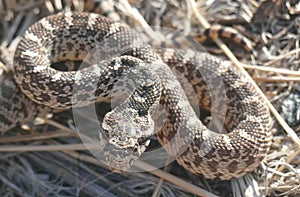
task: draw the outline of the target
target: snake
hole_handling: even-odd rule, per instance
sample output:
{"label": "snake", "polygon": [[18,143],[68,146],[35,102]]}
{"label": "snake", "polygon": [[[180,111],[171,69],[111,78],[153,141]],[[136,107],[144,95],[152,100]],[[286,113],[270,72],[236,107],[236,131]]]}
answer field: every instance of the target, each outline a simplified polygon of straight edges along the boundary
{"label": "snake", "polygon": [[[26,30],[15,51],[13,77],[7,77],[0,83],[0,131],[4,132],[24,122],[29,121],[52,110],[62,110],[89,105],[98,102],[107,102],[115,95],[121,94],[127,91],[122,88],[124,84],[132,88],[124,101],[104,116],[101,128],[104,134],[99,134],[101,140],[105,139],[104,153],[108,165],[113,172],[122,172],[128,170],[147,148],[149,144],[149,138],[155,135],[160,143],[170,156],[174,157],[180,165],[191,172],[209,179],[227,180],[240,177],[256,169],[269,150],[272,138],[270,113],[262,98],[248,78],[244,75],[228,61],[223,60],[204,52],[166,48],[155,48],[142,41],[136,32],[124,24],[112,21],[100,15],[92,13],[67,11],[44,17]],[[213,114],[220,114],[224,119],[224,128],[228,133],[211,130],[201,122],[193,105],[197,105]],[[89,66],[77,70],[63,71],[50,66],[56,63],[66,61],[85,61]],[[155,125],[155,119],[151,113],[160,105],[164,115],[162,126],[157,131]],[[193,104],[189,99],[189,91],[194,92],[197,100]],[[184,88],[184,84],[191,84],[190,88]]]}

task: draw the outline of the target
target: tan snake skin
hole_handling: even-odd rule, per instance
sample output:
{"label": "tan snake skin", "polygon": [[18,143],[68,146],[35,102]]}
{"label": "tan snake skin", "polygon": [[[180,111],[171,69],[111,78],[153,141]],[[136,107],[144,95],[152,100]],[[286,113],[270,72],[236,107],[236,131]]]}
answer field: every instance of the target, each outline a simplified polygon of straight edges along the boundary
{"label": "tan snake skin", "polygon": [[[132,164],[145,150],[149,142],[145,139],[156,133],[159,141],[170,155],[176,158],[180,165],[194,173],[203,175],[207,178],[229,179],[239,177],[254,170],[267,153],[270,145],[272,136],[270,131],[271,121],[269,112],[262,99],[248,80],[243,76],[230,64],[206,53],[193,52],[187,53],[179,50],[169,49],[161,49],[155,50],[140,41],[139,36],[129,28],[121,24],[113,22],[96,14],[68,12],[47,17],[35,24],[27,30],[16,51],[14,65],[14,77],[22,92],[16,87],[13,80],[7,78],[0,86],[0,131],[4,132],[26,120],[32,119],[38,114],[49,108],[58,109],[65,109],[75,106],[84,106],[94,102],[105,101],[112,96],[116,82],[121,82],[120,76],[128,74],[136,77],[140,85],[125,102],[106,115],[102,126],[107,139],[107,143],[104,149],[107,161],[111,169],[115,171],[123,171],[128,169]],[[184,83],[183,78],[188,80],[197,96],[199,106],[214,113],[219,113],[226,108],[224,124],[230,134],[221,134],[209,130],[198,118],[181,86],[180,82]],[[121,53],[121,55],[77,71],[61,72],[50,67],[52,63],[68,60],[83,60],[90,51],[101,46],[97,54],[88,58],[87,63],[94,63],[105,52],[108,57],[112,54]],[[165,113],[164,125],[159,131],[155,131],[151,117],[150,112],[158,103],[163,106]],[[13,104],[7,101],[9,91],[15,92]],[[222,100],[222,89],[227,97]],[[19,105],[26,106],[22,112]],[[101,49],[104,42],[105,48]]]}

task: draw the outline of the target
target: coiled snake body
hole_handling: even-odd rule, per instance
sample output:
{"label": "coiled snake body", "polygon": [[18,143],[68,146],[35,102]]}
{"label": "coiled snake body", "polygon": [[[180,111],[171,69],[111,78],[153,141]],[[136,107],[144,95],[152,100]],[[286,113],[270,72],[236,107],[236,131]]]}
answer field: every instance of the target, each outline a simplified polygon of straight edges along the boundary
{"label": "coiled snake body", "polygon": [[[157,133],[158,139],[170,155],[174,156],[182,166],[194,173],[203,175],[207,178],[229,179],[235,177],[239,177],[255,169],[266,154],[271,143],[270,122],[270,115],[261,98],[247,79],[238,72],[232,65],[206,53],[192,53],[186,54],[180,50],[166,49],[154,50],[149,46],[140,42],[136,33],[124,25],[113,22],[96,14],[65,12],[44,18],[27,30],[16,51],[14,65],[14,77],[22,92],[18,94],[18,89],[15,85],[13,80],[6,80],[1,87],[0,101],[7,109],[0,111],[0,128],[2,132],[26,119],[34,118],[38,113],[45,112],[48,108],[65,109],[75,106],[83,106],[93,102],[107,100],[116,89],[115,84],[123,80],[119,78],[125,74],[132,77],[137,87],[130,96],[119,106],[105,116],[102,126],[108,141],[104,150],[108,164],[114,171],[124,171],[145,151],[148,141],[144,140],[155,133],[150,111],[159,104],[163,106],[165,113],[163,126]],[[200,106],[215,113],[219,113],[226,108],[224,124],[230,134],[219,134],[208,129],[198,118],[180,84],[182,78],[186,79],[196,93],[198,101]],[[100,60],[106,59],[86,68],[76,71],[62,72],[50,67],[52,63],[68,60],[83,60],[88,55],[86,61],[92,64]],[[16,102],[7,104],[7,98],[4,94],[4,87],[8,87],[16,92]],[[17,104],[28,107],[27,114],[14,116],[22,107],[9,107]],[[93,48],[98,48],[96,55],[89,54]],[[120,57],[106,57],[120,52]],[[223,88],[226,99],[221,100]],[[178,79],[174,73],[179,73]],[[32,100],[39,104],[34,104]]]}

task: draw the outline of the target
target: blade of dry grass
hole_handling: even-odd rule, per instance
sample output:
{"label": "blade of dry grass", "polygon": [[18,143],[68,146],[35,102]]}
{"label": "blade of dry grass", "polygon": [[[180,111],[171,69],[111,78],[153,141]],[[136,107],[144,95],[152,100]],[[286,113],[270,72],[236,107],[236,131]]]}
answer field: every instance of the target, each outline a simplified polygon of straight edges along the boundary
{"label": "blade of dry grass", "polygon": [[300,72],[298,71],[289,70],[281,68],[277,68],[265,66],[263,66],[249,65],[241,63],[241,64],[245,69],[254,70],[262,71],[267,72],[273,72],[273,73],[286,75],[293,76],[300,76]]}
{"label": "blade of dry grass", "polygon": [[[217,196],[213,194],[204,190],[173,175],[158,169],[156,170],[152,170],[156,168],[155,167],[138,160],[134,163],[135,166],[148,172],[160,178],[172,183],[177,186],[186,190],[196,195],[203,196],[211,197],[215,197]],[[103,163],[99,160],[93,157],[82,154],[80,154],[74,151],[66,151],[66,153],[71,155],[76,158],[81,160],[87,162],[103,167]]]}
{"label": "blade of dry grass", "polygon": [[41,133],[37,133],[26,135],[16,136],[10,137],[6,137],[0,138],[0,143],[10,143],[15,142],[13,143],[20,142],[29,141],[40,140],[53,139],[51,138],[65,137],[72,136],[72,134],[64,132],[63,132],[60,130],[53,132]]}
{"label": "blade of dry grass", "polygon": [[275,76],[273,77],[253,77],[252,79],[257,82],[279,82],[277,83],[284,82],[300,82],[300,77],[287,77],[279,76]]}
{"label": "blade of dry grass", "polygon": [[[298,149],[298,150],[292,153],[287,157],[286,162],[287,163],[291,163],[296,157],[297,156],[300,154],[300,149]],[[283,166],[280,166],[277,170],[278,172],[282,172],[285,168],[285,166],[281,165]]]}
{"label": "blade of dry grass", "polygon": [[[152,195],[152,197],[158,197],[160,196],[160,192],[162,188],[164,181],[164,179],[160,178],[159,182],[158,182],[155,190]],[[165,166],[163,170],[166,172],[168,172],[169,168],[169,165],[166,165],[171,162],[171,157],[169,156],[165,163]]]}
{"label": "blade of dry grass", "polygon": [[[3,71],[8,72],[8,70],[6,66],[1,62],[3,61],[0,61],[0,69],[5,70]],[[1,76],[1,72],[0,74]]]}
{"label": "blade of dry grass", "polygon": [[[99,149],[99,143],[90,143],[88,144],[69,144],[63,145],[59,144],[26,146],[21,145],[11,146],[0,146],[0,152],[14,152],[37,151],[63,151],[81,160],[98,165],[102,167],[105,166],[98,159],[89,156],[76,153],[75,150],[90,150],[94,149],[95,150]],[[200,188],[181,179],[175,176],[161,170],[157,169],[158,170],[152,170],[156,168],[141,161],[136,161],[134,165],[137,167],[149,172],[154,175],[160,178],[172,183],[177,186],[182,188],[194,194],[202,196],[215,197],[215,195]],[[61,129],[73,133],[70,129],[54,121],[50,120],[45,120],[45,122],[50,123],[57,126]]]}
{"label": "blade of dry grass", "polygon": [[137,9],[132,7],[127,0],[120,0],[120,3],[123,7],[125,11],[126,9],[126,13],[130,14],[131,18],[135,19],[139,25],[140,25],[150,38],[155,40],[156,39],[163,40],[163,37],[160,37],[160,35],[154,32],[150,26],[149,25],[144,18]]}
{"label": "blade of dry grass", "polygon": [[73,150],[88,150],[86,149],[93,150],[98,150],[99,148],[99,144],[91,143],[87,144],[74,144],[56,145],[36,145],[32,146],[28,145],[24,146],[25,145],[14,145],[16,146],[10,145],[4,145],[0,146],[0,152],[19,152],[38,151],[54,151]]}
{"label": "blade of dry grass", "polygon": [[76,132],[65,126],[57,122],[50,119],[44,118],[41,119],[46,123],[44,124],[46,124],[50,125],[59,129],[66,132],[71,133],[71,134],[76,136],[77,138],[81,139],[85,142],[95,142],[95,140],[86,135],[82,133],[80,133],[80,137],[78,133],[79,132]]}
{"label": "blade of dry grass", "polygon": [[158,169],[154,170],[153,171],[154,167],[138,160],[135,162],[135,166],[140,168],[146,171],[148,171],[152,174],[157,176],[174,184],[192,193],[200,196],[215,197],[217,196],[200,188],[185,181],[179,178],[168,173]]}
{"label": "blade of dry grass", "polygon": [[[299,48],[292,50],[287,53],[283,55],[278,56],[277,58],[273,60],[266,63],[264,64],[267,66],[269,66],[276,63],[277,62],[282,60],[288,57],[289,56],[296,54],[299,54],[300,52],[300,48]],[[297,75],[299,75],[300,72],[299,71]]]}
{"label": "blade of dry grass", "polygon": [[11,182],[7,179],[1,175],[0,176],[0,181],[1,183],[6,185],[9,189],[10,190],[11,190],[15,193],[20,196],[28,197],[32,196],[23,192],[25,191],[23,191],[13,183]]}
{"label": "blade of dry grass", "polygon": [[[116,197],[111,193],[106,191],[106,189],[102,185],[96,184],[85,177],[86,173],[82,172],[81,168],[78,164],[77,160],[71,160],[67,155],[59,153],[55,153],[55,154],[48,152],[42,154],[37,152],[32,154],[27,154],[26,156],[32,163],[36,163],[39,169],[41,169],[53,176],[57,176],[59,173],[59,177],[64,180],[64,182],[70,185],[74,191],[72,195],[77,196],[96,196],[105,193],[105,196]],[[62,194],[58,193],[57,196],[62,196]],[[95,177],[91,178],[95,180]],[[63,187],[63,185],[60,186]]]}

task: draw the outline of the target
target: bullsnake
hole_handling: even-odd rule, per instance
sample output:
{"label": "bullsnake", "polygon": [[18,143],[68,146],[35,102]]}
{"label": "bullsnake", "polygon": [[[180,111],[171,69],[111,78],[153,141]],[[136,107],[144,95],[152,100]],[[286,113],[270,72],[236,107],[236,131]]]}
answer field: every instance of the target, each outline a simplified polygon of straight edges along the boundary
{"label": "bullsnake", "polygon": [[[99,15],[90,13],[63,12],[42,19],[29,28],[25,33],[16,50],[14,58],[14,80],[10,78],[6,79],[1,83],[0,92],[0,131],[4,132],[26,120],[32,119],[37,115],[55,109],[61,110],[77,106],[83,106],[96,102],[106,101],[114,94],[118,95],[118,89],[116,83],[128,83],[138,86],[125,101],[105,116],[102,125],[107,143],[104,148],[107,162],[113,171],[126,171],[132,164],[145,150],[149,142],[148,137],[157,133],[158,140],[169,154],[177,159],[178,163],[188,170],[196,174],[200,174],[211,179],[217,178],[224,180],[239,177],[254,170],[267,153],[270,145],[272,136],[270,130],[271,121],[269,112],[262,99],[248,80],[227,61],[223,61],[214,56],[204,53],[171,49],[155,49],[140,41],[139,36],[132,30],[126,26],[109,20]],[[187,82],[192,85],[192,89],[196,94],[199,106],[205,109],[217,114],[226,109],[224,122],[225,128],[231,133],[225,134],[217,133],[210,130],[199,120],[186,95],[181,85]],[[84,60],[93,65],[76,71],[63,72],[50,67],[51,64],[62,61]],[[159,131],[154,131],[154,124],[150,113],[157,105],[161,105],[165,113],[164,121]],[[123,80],[122,75],[128,75],[129,82]],[[96,48],[97,53],[91,56],[91,50]],[[226,97],[222,101],[222,92]],[[12,97],[14,102],[9,102]]]}

